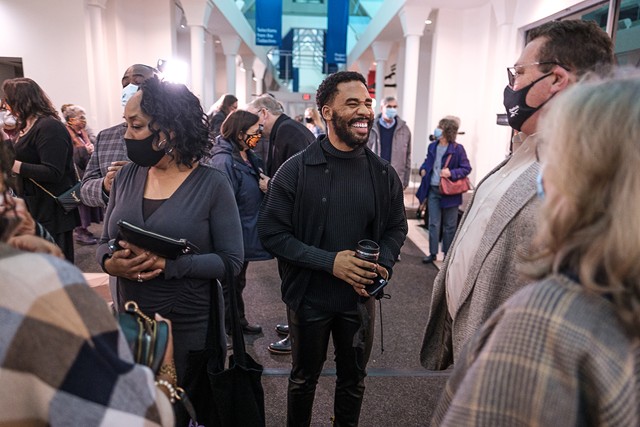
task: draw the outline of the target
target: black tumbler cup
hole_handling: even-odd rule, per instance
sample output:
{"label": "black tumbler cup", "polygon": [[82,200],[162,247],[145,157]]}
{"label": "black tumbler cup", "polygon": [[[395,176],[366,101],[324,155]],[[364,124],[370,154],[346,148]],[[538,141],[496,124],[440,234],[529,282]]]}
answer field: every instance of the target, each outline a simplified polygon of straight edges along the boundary
{"label": "black tumbler cup", "polygon": [[[379,245],[374,241],[367,239],[359,240],[356,250],[356,257],[360,259],[375,263],[378,261],[380,249]],[[381,298],[384,294],[381,290],[389,283],[379,275],[374,279],[374,283],[366,286],[365,289],[369,295],[374,297],[377,299]]]}

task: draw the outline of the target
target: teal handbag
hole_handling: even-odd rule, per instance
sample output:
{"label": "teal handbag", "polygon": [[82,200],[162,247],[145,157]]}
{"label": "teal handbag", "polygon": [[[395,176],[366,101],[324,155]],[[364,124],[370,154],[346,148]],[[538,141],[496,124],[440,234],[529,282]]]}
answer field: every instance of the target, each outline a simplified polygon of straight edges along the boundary
{"label": "teal handbag", "polygon": [[124,304],[125,311],[118,314],[118,320],[120,327],[131,350],[136,363],[145,365],[152,369],[157,374],[164,358],[168,343],[169,335],[169,324],[165,321],[157,321],[150,318],[143,313],[139,308],[136,302],[129,301]]}

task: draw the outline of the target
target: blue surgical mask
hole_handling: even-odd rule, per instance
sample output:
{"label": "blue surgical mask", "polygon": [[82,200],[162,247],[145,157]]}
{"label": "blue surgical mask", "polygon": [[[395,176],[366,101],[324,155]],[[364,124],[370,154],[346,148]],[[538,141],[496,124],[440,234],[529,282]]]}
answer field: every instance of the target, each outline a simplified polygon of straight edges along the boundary
{"label": "blue surgical mask", "polygon": [[130,98],[137,92],[139,87],[136,85],[132,83],[130,83],[122,89],[122,93],[121,98],[122,106],[124,107]]}
{"label": "blue surgical mask", "polygon": [[438,128],[435,128],[433,134],[436,140],[439,140],[442,136],[443,134],[442,129]]}
{"label": "blue surgical mask", "polygon": [[386,117],[390,119],[394,119],[397,115],[397,110],[394,108],[386,108],[385,113]]}
{"label": "blue surgical mask", "polygon": [[539,199],[544,200],[545,196],[545,194],[543,182],[543,175],[542,170],[540,170],[537,175],[536,181],[536,185],[537,195]]}

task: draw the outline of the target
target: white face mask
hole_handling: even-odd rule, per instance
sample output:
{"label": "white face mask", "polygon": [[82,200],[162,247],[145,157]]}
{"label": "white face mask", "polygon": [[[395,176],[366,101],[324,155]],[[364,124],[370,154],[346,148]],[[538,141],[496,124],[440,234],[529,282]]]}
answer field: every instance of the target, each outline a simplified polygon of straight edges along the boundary
{"label": "white face mask", "polygon": [[123,108],[124,107],[128,101],[138,90],[138,86],[132,83],[131,83],[122,89],[122,93],[121,98]]}
{"label": "white face mask", "polygon": [[15,117],[8,111],[0,111],[0,127],[3,127],[8,129],[12,129],[16,126],[17,122]]}

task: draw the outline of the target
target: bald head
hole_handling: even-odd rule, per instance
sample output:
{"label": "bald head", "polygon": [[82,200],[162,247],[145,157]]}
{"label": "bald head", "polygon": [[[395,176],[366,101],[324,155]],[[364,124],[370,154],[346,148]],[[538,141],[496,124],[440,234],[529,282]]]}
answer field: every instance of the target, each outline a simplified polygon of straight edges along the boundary
{"label": "bald head", "polygon": [[122,78],[122,86],[123,88],[132,83],[139,86],[142,82],[151,77],[155,74],[155,69],[149,66],[142,64],[134,64],[127,69],[124,74]]}

